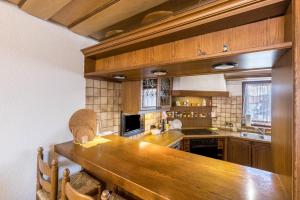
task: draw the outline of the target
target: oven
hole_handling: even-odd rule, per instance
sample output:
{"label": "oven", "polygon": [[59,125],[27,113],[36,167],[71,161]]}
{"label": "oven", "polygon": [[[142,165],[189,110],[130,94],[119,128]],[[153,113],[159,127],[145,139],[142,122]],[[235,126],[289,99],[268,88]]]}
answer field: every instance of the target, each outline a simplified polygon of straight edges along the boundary
{"label": "oven", "polygon": [[145,120],[144,115],[136,114],[132,115],[121,113],[121,128],[120,135],[126,137],[132,136],[143,132],[145,131],[145,126],[144,128]]}
{"label": "oven", "polygon": [[190,142],[190,152],[193,153],[200,155],[209,157],[217,159],[223,159],[223,150],[219,148],[218,139],[216,138],[204,138],[202,139],[191,139]]}

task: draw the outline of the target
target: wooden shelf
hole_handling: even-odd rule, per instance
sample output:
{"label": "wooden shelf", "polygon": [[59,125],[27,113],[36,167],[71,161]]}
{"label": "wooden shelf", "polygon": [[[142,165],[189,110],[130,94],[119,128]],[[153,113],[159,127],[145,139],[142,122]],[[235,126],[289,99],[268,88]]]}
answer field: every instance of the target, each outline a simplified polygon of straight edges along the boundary
{"label": "wooden shelf", "polygon": [[207,119],[218,118],[216,117],[195,117],[191,118],[190,116],[190,118],[186,117],[186,118],[173,117],[169,117],[167,118],[172,119],[187,120],[196,120],[203,119]]}
{"label": "wooden shelf", "polygon": [[172,96],[181,97],[187,96],[196,97],[217,97],[215,96],[224,97],[229,97],[229,92],[227,91],[198,91],[182,90],[172,90]]}
{"label": "wooden shelf", "polygon": [[178,109],[185,108],[209,108],[218,107],[216,106],[173,106],[170,108],[180,108]]}

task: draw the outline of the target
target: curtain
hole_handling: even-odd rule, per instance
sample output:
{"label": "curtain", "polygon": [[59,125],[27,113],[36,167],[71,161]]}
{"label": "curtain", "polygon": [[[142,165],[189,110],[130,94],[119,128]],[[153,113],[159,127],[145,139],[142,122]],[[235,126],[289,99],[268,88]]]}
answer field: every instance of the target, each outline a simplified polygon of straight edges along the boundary
{"label": "curtain", "polygon": [[247,82],[243,83],[243,114],[246,115],[251,115],[253,125],[260,125],[271,126],[271,81],[265,81],[261,82]]}

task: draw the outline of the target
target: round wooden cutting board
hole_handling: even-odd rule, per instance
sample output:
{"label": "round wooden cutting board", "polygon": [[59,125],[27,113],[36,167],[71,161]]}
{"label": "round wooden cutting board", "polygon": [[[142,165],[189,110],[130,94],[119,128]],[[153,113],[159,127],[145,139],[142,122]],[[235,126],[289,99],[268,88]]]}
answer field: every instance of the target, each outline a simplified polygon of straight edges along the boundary
{"label": "round wooden cutting board", "polygon": [[77,111],[71,116],[71,117],[69,121],[69,126],[70,130],[74,137],[74,141],[78,143],[82,143],[93,140],[96,135],[97,127],[96,114],[93,110],[87,109],[81,109]]}

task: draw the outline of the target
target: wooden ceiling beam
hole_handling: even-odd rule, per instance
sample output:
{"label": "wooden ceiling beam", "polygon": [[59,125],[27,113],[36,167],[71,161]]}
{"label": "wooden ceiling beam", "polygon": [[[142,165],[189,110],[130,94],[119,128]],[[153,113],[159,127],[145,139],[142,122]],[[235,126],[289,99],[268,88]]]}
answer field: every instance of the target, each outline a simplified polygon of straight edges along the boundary
{"label": "wooden ceiling beam", "polygon": [[13,4],[18,5],[23,1],[25,0],[9,0],[7,1]]}
{"label": "wooden ceiling beam", "polygon": [[85,19],[84,20],[72,25],[70,28],[73,32],[83,35],[88,36],[102,29],[112,25],[125,19],[135,15],[167,1],[168,0],[131,0],[130,3],[125,0],[121,0],[106,8],[99,11]]}
{"label": "wooden ceiling beam", "polygon": [[72,0],[72,2],[71,2],[58,12],[51,18],[51,21],[55,21],[54,22],[62,25],[67,27],[71,27],[81,22],[99,12],[110,6],[115,3],[116,3],[121,0],[84,0],[86,1],[80,0]]}
{"label": "wooden ceiling beam", "polygon": [[21,9],[30,14],[39,18],[46,20],[50,19],[56,13],[65,6],[73,0],[27,0],[20,6]]}

